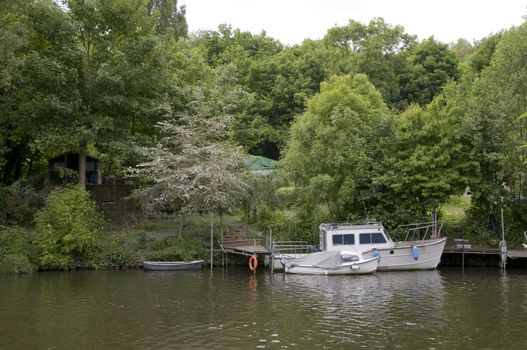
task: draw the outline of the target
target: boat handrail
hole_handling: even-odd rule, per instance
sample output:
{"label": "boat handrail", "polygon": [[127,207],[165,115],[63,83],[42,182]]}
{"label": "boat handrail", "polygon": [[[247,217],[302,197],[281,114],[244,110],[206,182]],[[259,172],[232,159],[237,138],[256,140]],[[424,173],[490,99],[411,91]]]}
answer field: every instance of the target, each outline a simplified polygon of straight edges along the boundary
{"label": "boat handrail", "polygon": [[394,233],[405,229],[406,233],[404,241],[423,241],[429,238],[439,238],[444,222],[442,221],[438,221],[436,222],[427,222],[417,223],[402,225],[397,226]]}

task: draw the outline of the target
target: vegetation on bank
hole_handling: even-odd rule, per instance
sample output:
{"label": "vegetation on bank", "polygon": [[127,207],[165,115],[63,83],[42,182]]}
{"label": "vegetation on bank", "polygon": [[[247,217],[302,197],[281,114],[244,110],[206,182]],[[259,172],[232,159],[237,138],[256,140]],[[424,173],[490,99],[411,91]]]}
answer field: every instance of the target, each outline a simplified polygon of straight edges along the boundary
{"label": "vegetation on bank", "polygon": [[[527,226],[526,172],[527,116],[527,24],[510,28],[473,43],[462,40],[449,44],[439,42],[433,37],[419,41],[402,27],[377,18],[365,24],[354,21],[328,29],[324,38],[288,47],[262,33],[255,35],[222,24],[217,30],[187,33],[185,11],[175,0],[27,0],[3,0],[0,9],[0,226],[0,268],[5,271],[133,266],[146,257],[173,259],[200,256],[208,247],[195,241],[202,219],[195,213],[212,211],[222,220],[229,214],[239,215],[257,231],[271,232],[278,239],[317,241],[319,222],[380,220],[390,229],[409,222],[426,221],[434,214],[450,222],[445,231],[450,237],[470,239],[474,245],[498,245],[503,210],[508,247],[520,246]],[[172,237],[139,232],[137,226],[102,217],[82,188],[86,182],[86,155],[99,159],[101,174],[138,186],[132,197],[138,202],[137,221],[163,213],[178,218]],[[48,183],[48,159],[71,151],[79,155],[78,170],[60,168],[57,172],[65,182],[77,182],[80,186],[52,190]],[[266,176],[248,173],[242,161],[249,154],[266,156],[280,161],[276,172]],[[468,188],[471,202],[455,203]]]}

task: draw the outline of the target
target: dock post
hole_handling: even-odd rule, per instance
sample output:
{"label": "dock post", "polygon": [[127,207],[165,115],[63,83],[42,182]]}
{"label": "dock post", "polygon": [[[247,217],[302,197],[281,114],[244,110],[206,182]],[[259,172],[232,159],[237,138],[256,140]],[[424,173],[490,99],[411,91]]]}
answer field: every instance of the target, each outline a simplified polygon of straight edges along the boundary
{"label": "dock post", "polygon": [[499,244],[500,250],[500,266],[504,271],[506,267],[507,257],[507,244],[505,240],[504,221],[504,216],[503,205],[501,208],[501,223],[502,235],[502,239]]}
{"label": "dock post", "polygon": [[213,231],[214,221],[213,210],[210,211],[211,215],[211,219],[210,244],[210,264],[211,270],[212,272],[213,264]]}
{"label": "dock post", "polygon": [[465,251],[463,248],[462,255],[462,273],[464,273],[465,257]]}
{"label": "dock post", "polygon": [[505,270],[507,261],[507,244],[505,240],[501,240],[503,241],[500,241],[500,268],[504,270]]}

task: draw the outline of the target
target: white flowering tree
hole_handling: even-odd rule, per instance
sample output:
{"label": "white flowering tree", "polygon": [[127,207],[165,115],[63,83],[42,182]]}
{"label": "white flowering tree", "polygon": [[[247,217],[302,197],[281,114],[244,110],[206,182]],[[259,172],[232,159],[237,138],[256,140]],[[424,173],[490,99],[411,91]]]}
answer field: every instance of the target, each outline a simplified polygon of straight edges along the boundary
{"label": "white flowering tree", "polygon": [[233,145],[225,139],[224,133],[228,120],[226,116],[210,118],[198,116],[186,116],[172,122],[163,122],[158,124],[162,135],[160,142],[154,147],[140,149],[140,153],[146,161],[129,170],[130,175],[140,178],[144,185],[134,193],[147,204],[147,208],[156,210],[167,209],[178,211],[182,215],[200,209],[223,209],[239,203],[246,196],[246,170],[242,162],[243,154],[241,148]]}

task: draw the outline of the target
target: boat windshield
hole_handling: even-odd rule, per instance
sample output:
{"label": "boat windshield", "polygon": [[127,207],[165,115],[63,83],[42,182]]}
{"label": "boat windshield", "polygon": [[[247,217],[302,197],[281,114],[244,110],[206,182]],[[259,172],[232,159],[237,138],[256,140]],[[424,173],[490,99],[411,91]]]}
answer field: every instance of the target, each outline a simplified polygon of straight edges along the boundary
{"label": "boat windshield", "polygon": [[382,233],[361,233],[359,236],[359,240],[360,244],[381,244],[386,243],[386,239]]}

